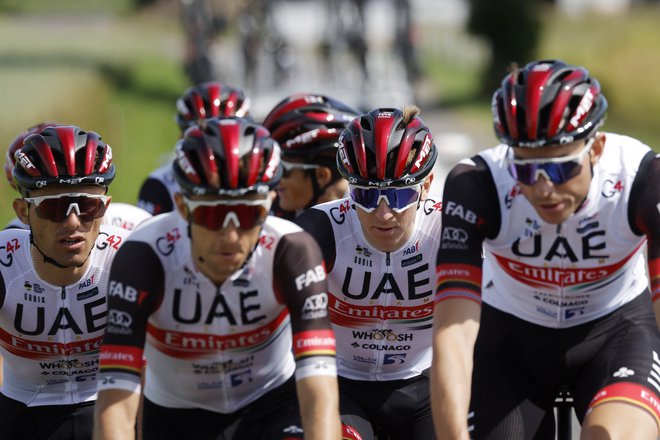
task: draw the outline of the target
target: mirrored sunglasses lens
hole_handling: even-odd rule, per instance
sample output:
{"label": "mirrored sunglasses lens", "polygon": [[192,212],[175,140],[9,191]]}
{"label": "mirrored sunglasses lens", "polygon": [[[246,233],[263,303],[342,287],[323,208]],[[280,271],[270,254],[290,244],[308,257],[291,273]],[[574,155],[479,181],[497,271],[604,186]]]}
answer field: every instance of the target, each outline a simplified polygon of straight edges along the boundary
{"label": "mirrored sunglasses lens", "polygon": [[416,188],[400,188],[396,189],[392,188],[384,191],[387,197],[388,203],[391,208],[401,210],[406,208],[417,201],[419,194]]}
{"label": "mirrored sunglasses lens", "polygon": [[[234,213],[240,224],[239,227],[245,229],[249,229],[264,222],[268,213],[264,206],[234,205],[218,205],[214,206],[199,206],[194,209],[192,213],[192,222],[211,230],[219,230],[226,226],[225,223],[227,216]],[[233,226],[237,226],[232,223]]]}
{"label": "mirrored sunglasses lens", "polygon": [[510,164],[509,171],[513,178],[522,183],[528,185],[532,185],[536,183],[539,170],[542,170],[554,184],[561,184],[569,180],[578,175],[581,169],[581,165],[576,161],[569,161],[562,163],[532,164]]}
{"label": "mirrored sunglasses lens", "polygon": [[[101,199],[84,197],[67,197],[69,196],[43,200],[36,208],[36,212],[39,217],[45,219],[55,222],[62,222],[72,213],[76,213],[81,221],[87,222],[101,217],[105,214],[106,206]],[[73,204],[77,204],[78,209],[70,206]]]}

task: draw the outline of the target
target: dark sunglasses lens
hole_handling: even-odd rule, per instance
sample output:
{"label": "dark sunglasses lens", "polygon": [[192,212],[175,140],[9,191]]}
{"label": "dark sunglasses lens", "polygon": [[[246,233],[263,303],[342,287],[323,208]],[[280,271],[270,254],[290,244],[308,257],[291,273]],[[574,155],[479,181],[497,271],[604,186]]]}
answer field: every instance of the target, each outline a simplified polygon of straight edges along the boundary
{"label": "dark sunglasses lens", "polygon": [[398,209],[402,209],[410,205],[417,200],[419,194],[415,188],[400,188],[396,189],[395,188],[384,190],[390,207]]}
{"label": "dark sunglasses lens", "polygon": [[513,178],[522,183],[528,185],[532,185],[536,183],[537,179],[538,171],[542,170],[554,184],[561,184],[577,176],[580,172],[582,168],[580,164],[576,161],[570,161],[562,163],[532,164],[510,164],[509,171]]}
{"label": "dark sunglasses lens", "polygon": [[61,222],[65,220],[69,214],[74,213],[79,214],[74,208],[69,211],[71,204],[77,204],[80,213],[78,216],[81,221],[86,222],[102,217],[105,214],[106,206],[101,199],[82,197],[62,197],[54,199],[47,199],[41,202],[36,208],[36,212],[39,217],[45,219],[55,222]]}
{"label": "dark sunglasses lens", "polygon": [[219,230],[224,226],[226,217],[231,213],[235,214],[240,224],[240,228],[249,229],[263,222],[269,212],[262,206],[234,205],[233,206],[221,205],[216,206],[198,206],[192,213],[192,222],[210,230]]}
{"label": "dark sunglasses lens", "polygon": [[379,190],[372,188],[353,188],[350,192],[352,199],[359,205],[365,208],[370,209],[377,207],[380,193]]}

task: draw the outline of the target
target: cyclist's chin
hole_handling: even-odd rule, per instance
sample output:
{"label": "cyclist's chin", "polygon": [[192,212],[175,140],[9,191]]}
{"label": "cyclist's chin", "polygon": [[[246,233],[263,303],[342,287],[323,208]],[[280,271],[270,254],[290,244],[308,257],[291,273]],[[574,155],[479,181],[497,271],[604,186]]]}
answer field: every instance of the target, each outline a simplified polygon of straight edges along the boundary
{"label": "cyclist's chin", "polygon": [[563,222],[571,216],[574,210],[572,204],[565,201],[558,203],[535,204],[535,210],[544,221],[550,224],[559,224]]}

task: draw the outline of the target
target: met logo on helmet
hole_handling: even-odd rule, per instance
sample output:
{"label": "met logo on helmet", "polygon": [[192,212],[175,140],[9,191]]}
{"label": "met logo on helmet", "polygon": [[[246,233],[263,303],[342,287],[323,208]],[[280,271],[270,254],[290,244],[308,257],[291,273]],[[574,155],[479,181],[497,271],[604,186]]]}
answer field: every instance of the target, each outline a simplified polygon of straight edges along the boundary
{"label": "met logo on helmet", "polygon": [[318,135],[321,129],[315,129],[310,131],[300,134],[296,136],[292,139],[286,141],[285,146],[290,147],[299,144],[303,144],[307,142],[313,141]]}
{"label": "met logo on helmet", "polygon": [[37,170],[35,166],[32,162],[28,157],[27,155],[22,152],[19,151],[18,158],[17,156],[17,160],[21,165],[21,166],[28,170]]}
{"label": "met logo on helmet", "polygon": [[592,89],[588,89],[581,100],[573,116],[570,120],[570,124],[573,128],[577,128],[581,122],[588,113],[593,106],[594,101],[594,97]]}
{"label": "met logo on helmet", "polygon": [[424,139],[418,159],[415,161],[413,171],[415,171],[419,169],[426,158],[429,154],[432,143],[432,136],[427,133]]}

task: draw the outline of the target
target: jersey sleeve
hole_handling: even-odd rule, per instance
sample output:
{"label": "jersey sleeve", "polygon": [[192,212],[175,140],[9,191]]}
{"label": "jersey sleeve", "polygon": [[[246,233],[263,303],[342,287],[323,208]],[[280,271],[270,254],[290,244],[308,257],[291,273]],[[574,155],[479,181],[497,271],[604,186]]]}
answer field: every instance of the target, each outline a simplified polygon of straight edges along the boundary
{"label": "jersey sleeve", "polygon": [[487,236],[494,237],[499,229],[499,208],[497,193],[490,171],[479,157],[474,157],[471,163],[461,163],[452,170],[446,180],[443,194],[441,239],[436,262],[437,281],[435,303],[451,298],[463,298],[481,303],[482,251],[482,244]]}
{"label": "jersey sleeve", "polygon": [[651,152],[648,161],[644,159],[631,189],[629,217],[633,229],[647,236],[647,243],[649,274],[651,285],[651,290],[654,301],[660,298],[660,156]]}
{"label": "jersey sleeve", "polygon": [[153,215],[173,211],[174,205],[172,198],[166,186],[157,179],[150,177],[145,180],[140,189],[138,197],[137,206],[147,211]]}
{"label": "jersey sleeve", "polygon": [[296,362],[296,379],[319,375],[336,376],[336,362],[335,358],[336,346],[334,334],[329,319],[328,311],[327,278],[320,250],[313,238],[307,232],[301,231],[285,235],[279,242],[275,253],[274,266],[277,270],[273,280],[275,292],[287,306],[291,319],[293,351]]}
{"label": "jersey sleeve", "polygon": [[332,271],[336,256],[336,248],[334,235],[330,219],[323,211],[312,208],[304,212],[295,219],[296,223],[314,237],[321,249],[327,272]]}
{"label": "jersey sleeve", "polygon": [[99,391],[106,389],[121,389],[136,392],[140,389],[141,370],[143,363],[143,352],[149,316],[158,306],[162,298],[164,283],[164,273],[161,262],[150,246],[146,243],[129,241],[122,246],[115,257],[111,268],[108,287],[108,323],[100,354]]}

